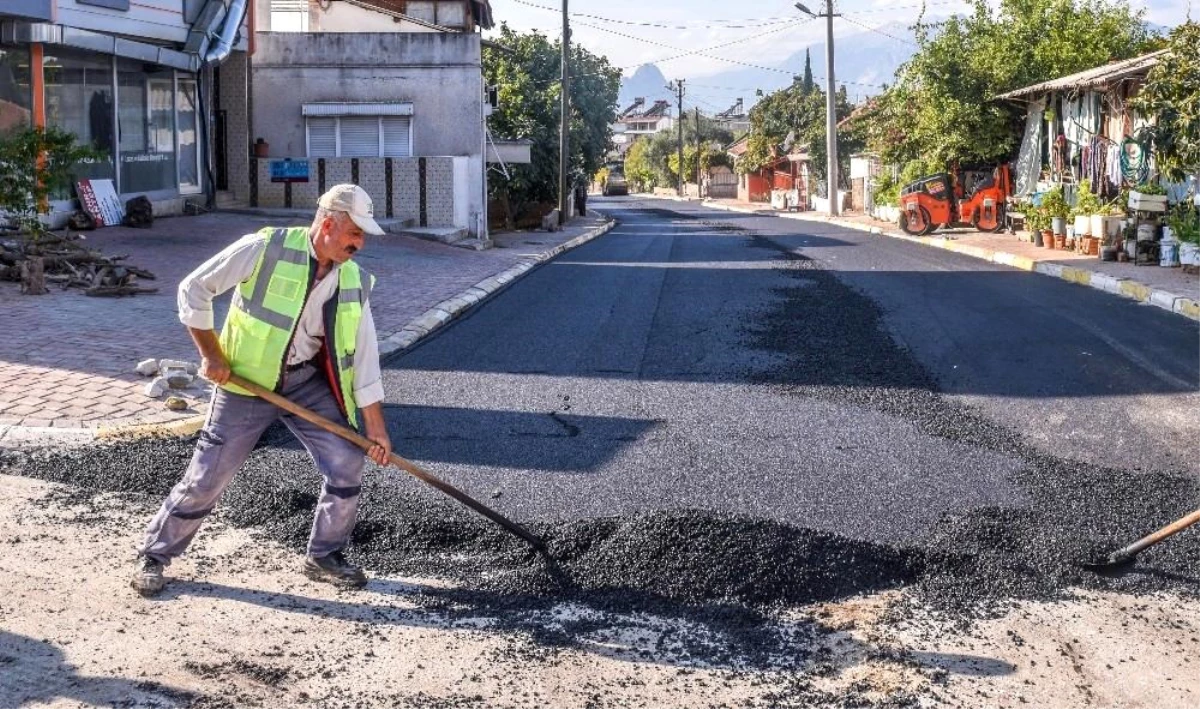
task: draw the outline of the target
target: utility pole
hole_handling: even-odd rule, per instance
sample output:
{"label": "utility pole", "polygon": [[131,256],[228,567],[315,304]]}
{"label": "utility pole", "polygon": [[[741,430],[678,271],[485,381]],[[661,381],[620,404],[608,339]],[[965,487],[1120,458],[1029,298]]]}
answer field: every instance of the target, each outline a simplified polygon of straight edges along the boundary
{"label": "utility pole", "polygon": [[801,3],[797,2],[794,7],[813,17],[827,17],[826,61],[827,65],[826,80],[827,126],[827,177],[829,201],[829,216],[838,216],[840,209],[837,198],[838,170],[836,100],[834,61],[833,19],[836,15],[833,11],[833,0],[826,0],[826,12],[822,14],[815,14]]}
{"label": "utility pole", "polygon": [[562,28],[561,89],[559,191],[559,226],[565,225],[567,218],[568,202],[570,198],[568,186],[568,174],[570,158],[570,142],[569,138],[570,118],[570,35],[568,5],[568,0],[562,0]]}
{"label": "utility pole", "polygon": [[698,198],[703,198],[702,183],[701,152],[701,136],[700,115],[699,108],[695,106],[694,111],[696,135],[695,141],[696,147],[696,158],[697,162],[696,169],[696,181],[698,193]]}
{"label": "utility pole", "polygon": [[677,131],[678,161],[679,169],[677,175],[677,195],[681,197],[684,195],[684,179],[683,169],[684,165],[683,156],[683,123],[685,116],[683,108],[683,100],[685,79],[677,79],[672,84],[668,84],[667,88],[676,92],[677,96]]}

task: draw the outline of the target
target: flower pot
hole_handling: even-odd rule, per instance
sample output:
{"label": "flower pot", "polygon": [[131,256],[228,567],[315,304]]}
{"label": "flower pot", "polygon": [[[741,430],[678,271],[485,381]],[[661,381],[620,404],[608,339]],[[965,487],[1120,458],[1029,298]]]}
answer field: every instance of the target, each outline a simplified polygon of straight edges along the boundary
{"label": "flower pot", "polygon": [[1156,225],[1151,222],[1140,222],[1137,226],[1137,241],[1153,241],[1155,236]]}
{"label": "flower pot", "polygon": [[1051,230],[1047,229],[1042,231],[1042,237],[1043,245],[1047,248],[1054,249],[1054,235]]}
{"label": "flower pot", "polygon": [[1136,258],[1137,241],[1133,239],[1126,239],[1124,243],[1124,251],[1128,256],[1130,258]]}
{"label": "flower pot", "polygon": [[1031,232],[1032,241],[1036,246],[1041,247],[1044,245],[1043,232],[1039,230],[1035,230]]}
{"label": "flower pot", "polygon": [[1165,212],[1167,204],[1167,197],[1164,195],[1149,195],[1140,193],[1136,191],[1129,192],[1128,206],[1129,210],[1142,211]]}
{"label": "flower pot", "polygon": [[1061,234],[1054,234],[1054,248],[1061,250],[1065,248],[1065,243],[1066,239],[1065,235]]}
{"label": "flower pot", "polygon": [[1052,217],[1052,232],[1056,235],[1061,235],[1065,234],[1066,224],[1066,219],[1061,217]]}
{"label": "flower pot", "polygon": [[1121,228],[1121,217],[1117,216],[1091,215],[1090,222],[1090,235],[1103,240],[1107,237],[1119,235]]}
{"label": "flower pot", "polygon": [[1179,242],[1173,240],[1160,242],[1160,267],[1174,267],[1180,265],[1179,254]]}
{"label": "flower pot", "polygon": [[1200,265],[1200,244],[1186,242],[1180,244],[1179,251],[1179,259],[1181,264],[1190,266],[1195,265]]}
{"label": "flower pot", "polygon": [[269,156],[269,144],[261,137],[256,139],[256,141],[253,146],[254,154],[255,158],[265,158]]}
{"label": "flower pot", "polygon": [[1075,217],[1073,224],[1075,237],[1086,236],[1091,233],[1091,218],[1087,215],[1080,215]]}

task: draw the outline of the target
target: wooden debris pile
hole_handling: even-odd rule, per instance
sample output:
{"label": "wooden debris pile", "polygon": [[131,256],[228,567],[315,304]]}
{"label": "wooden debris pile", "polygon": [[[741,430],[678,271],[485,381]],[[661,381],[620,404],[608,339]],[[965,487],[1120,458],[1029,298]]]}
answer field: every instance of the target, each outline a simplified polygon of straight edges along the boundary
{"label": "wooden debris pile", "polygon": [[105,256],[101,252],[86,245],[83,237],[77,234],[46,233],[38,236],[23,234],[0,237],[0,280],[21,282],[24,293],[39,294],[46,292],[46,283],[59,284],[62,289],[81,288],[87,296],[114,297],[157,292],[157,288],[140,286],[140,280],[155,280],[155,275],[149,271],[124,263],[127,256]]}

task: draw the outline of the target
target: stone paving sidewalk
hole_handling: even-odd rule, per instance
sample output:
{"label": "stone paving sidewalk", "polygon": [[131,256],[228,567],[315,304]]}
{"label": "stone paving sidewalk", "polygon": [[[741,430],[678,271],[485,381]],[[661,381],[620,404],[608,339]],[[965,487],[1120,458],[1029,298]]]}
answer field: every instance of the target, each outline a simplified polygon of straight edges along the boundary
{"label": "stone paving sidewalk", "polygon": [[[1114,294],[1158,306],[1196,320],[1200,320],[1200,276],[1186,274],[1179,268],[1163,268],[1156,265],[1140,266],[1126,262],[1105,262],[1094,256],[1039,247],[1012,234],[985,233],[967,229],[939,230],[928,236],[916,237],[903,234],[895,224],[874,219],[864,214],[849,214],[833,219],[834,223],[879,233],[961,253],[986,260],[1037,272],[1108,291]],[[827,216],[811,212],[778,212],[763,204],[722,199],[703,201],[703,207],[767,215],[800,220],[831,221]]]}
{"label": "stone paving sidewalk", "polygon": [[[142,359],[176,358],[193,362],[199,361],[189,335],[176,317],[176,291],[179,281],[196,266],[239,237],[263,227],[305,225],[306,221],[220,213],[161,219],[149,230],[113,227],[84,233],[88,243],[109,256],[129,254],[128,262],[156,273],[158,293],[124,298],[90,298],[75,290],[63,291],[53,286],[48,296],[23,296],[16,283],[0,283],[0,318],[5,336],[0,337],[0,442],[19,433],[45,429],[76,429],[79,435],[137,424],[158,424],[195,418],[204,411],[210,390],[203,383],[181,393],[191,406],[180,413],[166,410],[163,398],[151,399],[142,392],[149,380],[135,373],[134,366]],[[372,238],[357,260],[378,279],[371,302],[380,340],[392,339],[385,351],[397,350],[396,337],[403,333],[408,345],[412,325],[433,308],[487,281],[499,287],[571,241],[600,232],[607,221],[594,213],[557,232],[522,232],[494,235],[494,248],[477,251],[406,236],[388,235]],[[218,300],[218,323],[222,320],[230,295]]]}

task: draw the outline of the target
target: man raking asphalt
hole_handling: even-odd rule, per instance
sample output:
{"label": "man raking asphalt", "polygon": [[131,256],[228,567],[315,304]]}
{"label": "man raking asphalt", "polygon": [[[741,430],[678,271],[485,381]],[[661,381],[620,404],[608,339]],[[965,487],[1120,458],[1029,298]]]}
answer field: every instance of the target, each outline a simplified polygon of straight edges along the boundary
{"label": "man raking asphalt", "polygon": [[[246,235],[200,266],[181,282],[178,293],[179,318],[188,328],[201,356],[200,374],[218,385],[187,471],[147,527],[132,585],[141,595],[154,595],[164,588],[164,567],[183,552],[267,427],[280,418],[305,447],[324,478],[302,571],[311,578],[346,586],[362,586],[367,580],[362,570],[348,563],[343,553],[355,524],[365,457],[358,446],[306,420],[283,411],[230,381],[231,371],[326,418],[362,431],[374,445],[365,454],[385,466],[392,449],[381,406],[383,398],[376,333],[368,298],[374,280],[351,259],[364,245],[364,236],[384,233],[374,219],[370,196],[356,185],[337,185],[321,197],[311,228],[267,229]],[[219,336],[213,331],[213,298],[235,288],[229,314]]]}

